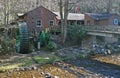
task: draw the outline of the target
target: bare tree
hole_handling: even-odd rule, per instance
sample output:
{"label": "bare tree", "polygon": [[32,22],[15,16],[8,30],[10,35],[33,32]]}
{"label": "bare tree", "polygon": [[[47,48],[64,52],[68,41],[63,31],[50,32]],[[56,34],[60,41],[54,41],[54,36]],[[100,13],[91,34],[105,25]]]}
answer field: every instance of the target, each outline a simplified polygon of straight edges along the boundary
{"label": "bare tree", "polygon": [[16,8],[14,8],[16,4],[17,0],[1,0],[1,2],[0,2],[2,7],[1,12],[3,15],[2,17],[4,18],[3,21],[4,26],[6,30],[5,33],[5,37],[7,40],[8,36],[8,29],[9,25],[8,25],[13,18],[14,16],[14,11],[15,13],[14,9]]}
{"label": "bare tree", "polygon": [[3,12],[4,17],[3,15],[4,19],[4,25],[6,30],[5,34],[5,38],[7,38],[7,31],[8,27],[9,15],[9,1],[7,0],[2,0]]}
{"label": "bare tree", "polygon": [[60,11],[58,12],[60,12],[61,22],[61,33],[62,43],[64,44],[66,40],[67,34],[67,20],[69,12],[75,4],[79,2],[81,0],[75,1],[73,1],[71,6],[69,6],[69,2],[71,5],[71,1],[70,3],[71,0],[59,0],[59,7]]}
{"label": "bare tree", "polygon": [[64,0],[60,0],[59,4],[60,10],[61,24],[61,31],[62,43],[64,43],[66,39],[67,34],[67,30],[66,29],[67,24],[68,10],[68,0],[62,1]]}
{"label": "bare tree", "polygon": [[110,13],[112,4],[112,0],[108,0],[107,7],[107,13]]}

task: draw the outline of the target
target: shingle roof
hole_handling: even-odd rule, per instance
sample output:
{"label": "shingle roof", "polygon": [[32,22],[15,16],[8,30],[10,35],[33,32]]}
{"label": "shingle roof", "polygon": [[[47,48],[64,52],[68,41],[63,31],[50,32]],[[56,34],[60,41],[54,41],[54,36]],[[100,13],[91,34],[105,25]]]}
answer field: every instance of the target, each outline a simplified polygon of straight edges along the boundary
{"label": "shingle roof", "polygon": [[42,6],[40,6],[38,7],[33,9],[25,13],[17,13],[17,16],[23,16],[28,13],[40,8],[41,9],[42,8],[47,10],[52,13],[56,15],[56,14],[51,11],[48,9]]}
{"label": "shingle roof", "polygon": [[[68,16],[68,20],[84,20],[84,14],[79,14],[73,13],[69,13]],[[59,12],[52,12],[55,13],[57,15],[57,19],[61,19],[60,16]]]}
{"label": "shingle roof", "polygon": [[87,15],[91,17],[95,20],[98,20],[109,19],[109,17],[113,14],[103,13],[86,13]]}

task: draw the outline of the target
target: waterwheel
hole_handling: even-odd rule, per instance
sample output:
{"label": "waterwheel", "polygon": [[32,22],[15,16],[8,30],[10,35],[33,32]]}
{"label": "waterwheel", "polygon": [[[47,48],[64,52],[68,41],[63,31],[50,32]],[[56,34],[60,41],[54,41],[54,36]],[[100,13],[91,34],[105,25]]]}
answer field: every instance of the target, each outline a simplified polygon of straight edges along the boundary
{"label": "waterwheel", "polygon": [[25,54],[29,53],[29,37],[27,24],[24,22],[23,23],[19,23],[19,29],[16,30],[16,52],[20,53]]}

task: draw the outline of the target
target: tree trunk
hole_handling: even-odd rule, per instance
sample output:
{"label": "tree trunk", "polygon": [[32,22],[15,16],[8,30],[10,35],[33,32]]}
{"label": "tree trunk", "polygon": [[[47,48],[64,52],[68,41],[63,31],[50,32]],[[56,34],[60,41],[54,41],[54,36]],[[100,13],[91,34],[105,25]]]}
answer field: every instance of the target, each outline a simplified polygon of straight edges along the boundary
{"label": "tree trunk", "polygon": [[[63,4],[63,1],[62,0],[60,0],[60,16],[61,16],[61,38],[62,38],[62,43],[64,44],[66,40],[66,37],[67,37],[67,17],[68,17],[68,0],[65,0],[65,3]],[[64,7],[64,12],[63,12],[63,7]],[[63,6],[64,5],[64,6]],[[63,15],[64,14],[64,15]]]}
{"label": "tree trunk", "polygon": [[60,0],[59,7],[60,5],[59,9],[60,7],[60,12],[61,24],[61,40],[63,40],[63,36],[64,32],[63,31],[64,27],[64,23],[63,14],[63,2],[64,1]]}
{"label": "tree trunk", "polygon": [[110,13],[112,4],[112,1],[110,0],[108,0],[107,7],[107,13]]}
{"label": "tree trunk", "polygon": [[65,43],[67,36],[67,24],[68,12],[68,4],[69,0],[65,0],[65,4],[64,13],[64,32],[63,43]]}
{"label": "tree trunk", "polygon": [[4,37],[5,35],[5,39],[8,39],[8,28],[9,16],[9,8],[8,4],[9,6],[9,1],[5,0],[4,1],[4,21],[5,31],[4,35],[5,33]]}

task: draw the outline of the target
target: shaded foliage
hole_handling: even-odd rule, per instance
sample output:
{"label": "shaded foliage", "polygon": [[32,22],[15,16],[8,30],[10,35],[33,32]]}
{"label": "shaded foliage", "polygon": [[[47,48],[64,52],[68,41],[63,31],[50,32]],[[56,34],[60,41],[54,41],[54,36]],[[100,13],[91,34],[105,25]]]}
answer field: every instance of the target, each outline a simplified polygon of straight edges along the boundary
{"label": "shaded foliage", "polygon": [[83,28],[80,27],[82,26],[78,26],[74,25],[75,26],[68,26],[67,31],[68,31],[67,36],[68,34],[67,40],[76,42],[77,43],[81,45],[82,40],[86,37],[87,33]]}
{"label": "shaded foliage", "polygon": [[3,55],[10,54],[14,52],[15,52],[15,39],[8,39],[10,40],[5,41],[7,40],[3,40],[1,43],[1,45],[0,54]]}
{"label": "shaded foliage", "polygon": [[40,34],[40,38],[39,36],[41,45],[44,45],[45,44],[45,40],[46,36],[44,31],[43,30]]}
{"label": "shaded foliage", "polygon": [[47,46],[48,49],[53,50],[57,48],[57,46],[55,42],[51,41],[50,40]]}
{"label": "shaded foliage", "polygon": [[41,46],[45,47],[46,45],[49,50],[53,50],[57,48],[57,46],[53,39],[52,34],[51,35],[50,30],[46,31],[43,30],[40,34],[39,40],[41,45]]}

